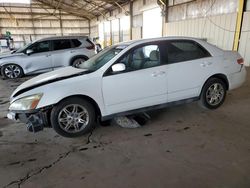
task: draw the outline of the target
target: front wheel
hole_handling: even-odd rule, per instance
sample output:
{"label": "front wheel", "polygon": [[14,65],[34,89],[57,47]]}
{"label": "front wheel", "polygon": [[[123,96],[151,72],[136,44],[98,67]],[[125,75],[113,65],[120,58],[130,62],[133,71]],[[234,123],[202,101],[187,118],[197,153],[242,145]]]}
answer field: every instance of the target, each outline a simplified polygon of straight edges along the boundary
{"label": "front wheel", "polygon": [[1,73],[4,78],[11,79],[19,78],[23,76],[23,71],[21,67],[17,65],[13,64],[6,64],[8,65],[4,65],[1,70]]}
{"label": "front wheel", "polygon": [[201,105],[209,109],[215,109],[222,105],[225,99],[226,95],[226,86],[224,82],[220,79],[216,78],[210,78],[205,84],[202,91],[200,101]]}
{"label": "front wheel", "polygon": [[64,100],[57,105],[52,109],[51,116],[51,122],[52,126],[56,132],[62,136],[67,137],[76,137],[81,136],[91,131],[95,126],[95,111],[93,106],[87,101],[81,98],[75,97],[71,98],[69,98]]}

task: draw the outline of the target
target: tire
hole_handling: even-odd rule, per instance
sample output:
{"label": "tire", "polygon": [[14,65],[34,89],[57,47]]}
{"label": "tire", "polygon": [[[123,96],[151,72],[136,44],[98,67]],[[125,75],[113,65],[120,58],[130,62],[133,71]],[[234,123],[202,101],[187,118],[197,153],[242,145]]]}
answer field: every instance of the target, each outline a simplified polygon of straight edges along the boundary
{"label": "tire", "polygon": [[78,137],[83,135],[93,130],[95,126],[96,122],[96,116],[94,107],[87,101],[81,98],[77,97],[71,97],[73,98],[69,98],[62,101],[52,109],[51,116],[51,123],[54,130],[60,135],[66,137]]}
{"label": "tire", "polygon": [[88,59],[84,57],[77,57],[75,58],[74,58],[71,64],[73,67],[78,68],[80,64],[86,61]]}
{"label": "tire", "polygon": [[1,76],[2,74],[3,78],[8,79],[14,79],[22,77],[24,75],[23,70],[19,65],[13,64],[7,64],[3,66],[1,70]]}
{"label": "tire", "polygon": [[221,106],[224,102],[226,97],[226,93],[227,91],[225,82],[218,78],[212,78],[208,80],[203,87],[200,98],[200,104],[204,107],[208,109],[216,109]]}

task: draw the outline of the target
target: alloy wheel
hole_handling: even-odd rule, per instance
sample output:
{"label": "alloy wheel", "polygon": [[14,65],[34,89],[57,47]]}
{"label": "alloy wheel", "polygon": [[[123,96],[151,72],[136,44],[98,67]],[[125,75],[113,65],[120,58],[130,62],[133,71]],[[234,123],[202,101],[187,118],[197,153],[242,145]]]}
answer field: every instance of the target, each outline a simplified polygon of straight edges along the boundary
{"label": "alloy wheel", "polygon": [[18,78],[20,76],[21,72],[21,71],[20,67],[19,67],[15,65],[8,65],[4,68],[4,72],[6,76],[6,77],[14,79],[12,78]]}
{"label": "alloy wheel", "polygon": [[65,107],[59,112],[58,119],[59,126],[66,132],[69,133],[76,133],[80,132],[88,125],[89,121],[89,114],[87,110],[83,106],[76,104],[72,104]]}
{"label": "alloy wheel", "polygon": [[215,106],[219,104],[223,99],[225,94],[224,89],[224,88],[221,83],[216,83],[212,84],[207,90],[206,95],[207,104],[208,103],[213,106]]}

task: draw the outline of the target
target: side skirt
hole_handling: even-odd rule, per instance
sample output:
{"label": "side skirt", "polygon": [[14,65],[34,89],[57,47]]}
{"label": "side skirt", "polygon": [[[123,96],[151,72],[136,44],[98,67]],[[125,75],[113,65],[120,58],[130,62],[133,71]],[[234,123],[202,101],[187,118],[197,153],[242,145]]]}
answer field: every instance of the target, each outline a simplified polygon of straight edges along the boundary
{"label": "side skirt", "polygon": [[134,110],[122,112],[105,116],[102,117],[101,120],[104,121],[111,119],[118,116],[123,116],[135,114],[142,113],[148,111],[170,107],[179,105],[189,103],[196,101],[200,100],[199,99],[199,97],[195,97],[186,99],[183,100],[175,101],[158,105],[147,107],[142,108]]}

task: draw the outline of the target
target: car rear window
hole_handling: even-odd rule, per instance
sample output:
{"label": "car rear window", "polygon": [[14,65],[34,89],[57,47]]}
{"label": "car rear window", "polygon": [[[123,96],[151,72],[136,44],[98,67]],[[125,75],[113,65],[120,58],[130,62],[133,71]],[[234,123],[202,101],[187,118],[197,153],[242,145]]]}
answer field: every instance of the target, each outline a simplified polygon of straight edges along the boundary
{"label": "car rear window", "polygon": [[72,39],[73,47],[77,47],[81,46],[82,42],[77,39]]}

